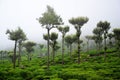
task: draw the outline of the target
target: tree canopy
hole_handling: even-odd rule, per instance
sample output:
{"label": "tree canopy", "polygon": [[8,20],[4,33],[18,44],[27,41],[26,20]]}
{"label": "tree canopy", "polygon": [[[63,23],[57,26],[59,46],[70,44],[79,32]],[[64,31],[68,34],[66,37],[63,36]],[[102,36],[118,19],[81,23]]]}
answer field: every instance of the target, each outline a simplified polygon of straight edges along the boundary
{"label": "tree canopy", "polygon": [[27,41],[29,42],[25,42],[23,45],[28,53],[32,52],[33,50],[34,52],[33,46],[35,46],[37,44],[31,41]]}
{"label": "tree canopy", "polygon": [[21,28],[19,26],[18,29],[14,31],[15,30],[11,30],[10,32],[9,28],[6,32],[6,34],[9,34],[9,39],[12,40],[18,40],[22,39],[23,40],[27,39],[25,34]]}
{"label": "tree canopy", "polygon": [[50,28],[50,26],[59,25],[63,23],[62,20],[62,18],[56,14],[53,8],[49,6],[47,6],[47,11],[42,14],[42,17],[38,17],[40,18],[38,20],[41,25],[42,23],[42,26],[46,26],[46,28]]}
{"label": "tree canopy", "polygon": [[86,23],[87,23],[89,19],[86,17],[79,17],[75,18],[71,18],[69,21],[70,23],[76,26],[82,26]]}

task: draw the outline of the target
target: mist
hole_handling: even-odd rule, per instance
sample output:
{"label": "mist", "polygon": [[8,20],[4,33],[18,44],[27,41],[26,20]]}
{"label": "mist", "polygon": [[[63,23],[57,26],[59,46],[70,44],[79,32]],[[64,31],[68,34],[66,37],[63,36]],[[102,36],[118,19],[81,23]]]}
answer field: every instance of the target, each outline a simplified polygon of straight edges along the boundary
{"label": "mist", "polygon": [[[7,29],[14,30],[18,28],[16,27],[21,27],[25,33],[28,39],[28,40],[33,41],[39,43],[46,43],[45,39],[44,41],[43,38],[43,34],[47,33],[46,29],[42,28],[38,21],[35,19],[38,18],[46,11],[46,6],[49,5],[54,8],[55,12],[62,17],[64,24],[65,25],[69,25],[70,27],[70,32],[66,34],[73,34],[76,32],[73,26],[69,24],[68,20],[73,17],[86,16],[90,19],[89,20],[88,23],[83,26],[82,29],[82,37],[84,37],[86,35],[92,35],[92,31],[96,26],[96,25],[100,20],[104,21],[106,20],[111,23],[111,30],[109,31],[112,31],[112,29],[118,27],[120,28],[120,22],[119,24],[120,18],[120,12],[119,5],[120,1],[118,0],[0,0],[0,50],[4,50],[13,49],[14,43],[15,42],[8,39],[8,35],[5,34]],[[59,39],[60,41],[61,34],[55,29],[50,31],[53,32],[55,31],[59,33]]]}

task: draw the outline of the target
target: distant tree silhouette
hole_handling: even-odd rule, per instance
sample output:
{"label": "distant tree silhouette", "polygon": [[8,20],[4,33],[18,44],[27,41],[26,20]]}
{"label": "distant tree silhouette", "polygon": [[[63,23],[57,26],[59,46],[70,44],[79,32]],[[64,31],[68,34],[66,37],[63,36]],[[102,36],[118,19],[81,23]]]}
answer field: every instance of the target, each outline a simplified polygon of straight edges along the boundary
{"label": "distant tree silhouette", "polygon": [[57,28],[62,34],[62,64],[64,64],[64,39],[67,32],[69,32],[69,26],[65,26],[63,27],[61,26]]}
{"label": "distant tree silhouette", "polygon": [[0,51],[0,58],[2,62],[3,60],[3,51]]}
{"label": "distant tree silhouette", "polygon": [[24,41],[27,39],[25,33],[24,35],[24,31],[22,35],[21,33],[22,37],[19,41],[18,39],[18,46],[19,50],[18,55],[18,67],[20,65],[21,59],[21,52],[23,40]]}
{"label": "distant tree silhouette", "polygon": [[36,43],[29,41],[27,43],[26,41],[23,45],[25,48],[27,52],[28,60],[29,61],[33,58],[31,56],[33,55],[30,53],[34,51],[34,48],[33,48],[36,44]]}
{"label": "distant tree silhouette", "polygon": [[73,25],[74,25],[75,28],[77,32],[76,32],[78,44],[78,65],[80,62],[80,38],[81,32],[81,28],[84,24],[88,22],[89,19],[86,17],[79,17],[75,18],[72,18],[68,21]]}
{"label": "distant tree silhouette", "polygon": [[47,7],[47,11],[42,14],[42,15],[43,16],[38,19],[36,20],[38,20],[40,24],[42,24],[43,27],[47,29],[48,38],[47,43],[48,47],[47,45],[48,50],[47,57],[48,55],[47,62],[47,66],[49,70],[49,40],[50,30],[53,28],[57,27],[59,25],[63,24],[62,19],[61,20],[60,16],[57,15],[52,7],[48,6]]}
{"label": "distant tree silhouette", "polygon": [[70,49],[69,47],[70,51],[70,57],[72,60],[72,45],[76,40],[76,35],[66,35],[65,40],[65,42],[69,45]]}
{"label": "distant tree silhouette", "polygon": [[117,47],[116,46],[117,51],[120,51],[120,28],[115,28],[114,30],[113,28],[114,36],[116,41],[116,45]]}
{"label": "distant tree silhouette", "polygon": [[87,50],[89,53],[89,40],[92,40],[92,36],[91,35],[88,35],[84,37],[87,39]]}
{"label": "distant tree silhouette", "polygon": [[93,39],[95,42],[97,46],[98,43],[98,47],[99,51],[100,51],[103,38],[102,37],[103,32],[101,28],[99,27],[97,27],[93,29],[93,34],[94,34]]}
{"label": "distant tree silhouette", "polygon": [[107,35],[109,39],[109,44],[110,48],[111,48],[113,44],[112,41],[113,36],[114,37],[113,33],[110,33]]}
{"label": "distant tree silhouette", "polygon": [[40,47],[40,52],[39,56],[42,57],[44,55],[41,53],[43,48],[44,48],[44,44],[38,44],[39,49]]}
{"label": "distant tree silhouette", "polygon": [[17,42],[22,39],[23,40],[26,36],[23,31],[19,26],[18,29],[14,31],[12,29],[10,32],[9,28],[6,32],[6,34],[9,34],[9,39],[15,41],[14,51],[13,60],[13,68],[15,68],[16,64],[16,52]]}
{"label": "distant tree silhouette", "polygon": [[[53,31],[50,35],[49,40],[50,38],[50,45],[52,49],[52,60],[54,65],[55,52],[57,50],[58,46],[57,45],[57,41],[56,41],[58,37],[58,34],[54,32]],[[43,38],[46,40],[48,39],[48,35],[46,34],[42,36],[44,37]]]}
{"label": "distant tree silhouette", "polygon": [[97,27],[101,28],[103,32],[104,38],[104,51],[105,61],[106,59],[106,51],[107,49],[106,42],[108,31],[110,28],[110,23],[106,21],[102,22],[104,21],[101,21],[97,23]]}

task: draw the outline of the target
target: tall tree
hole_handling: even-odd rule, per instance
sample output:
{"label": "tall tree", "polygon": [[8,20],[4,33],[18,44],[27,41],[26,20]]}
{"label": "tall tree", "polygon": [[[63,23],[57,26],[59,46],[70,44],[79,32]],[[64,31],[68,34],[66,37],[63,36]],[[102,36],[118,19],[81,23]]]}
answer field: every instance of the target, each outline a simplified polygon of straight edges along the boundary
{"label": "tall tree", "polygon": [[84,37],[87,39],[87,50],[89,53],[89,41],[92,40],[92,36],[91,35],[88,35]]}
{"label": "tall tree", "polygon": [[58,39],[58,34],[56,33],[51,33],[50,38],[51,42],[50,42],[52,49],[53,61],[53,65],[54,63],[55,51],[56,50],[57,42],[56,40]]}
{"label": "tall tree", "polygon": [[76,32],[78,44],[78,65],[80,62],[80,38],[81,32],[81,28],[84,24],[88,22],[89,19],[86,17],[79,17],[75,18],[72,18],[68,21],[73,25],[74,25],[75,28],[77,32]]}
{"label": "tall tree", "polygon": [[98,48],[100,52],[101,47],[102,39],[103,41],[102,36],[103,32],[101,28],[99,27],[97,27],[93,29],[93,32],[95,36],[93,38],[97,46],[98,43]]}
{"label": "tall tree", "polygon": [[27,52],[28,60],[29,61],[33,58],[31,56],[33,55],[30,53],[34,51],[34,48],[33,48],[36,44],[36,43],[29,41],[23,44],[23,45],[25,48]]}
{"label": "tall tree", "polygon": [[76,35],[67,35],[65,38],[65,42],[69,45],[70,53],[70,57],[72,60],[72,45],[76,40]]}
{"label": "tall tree", "polygon": [[3,51],[0,51],[1,57],[0,56],[2,63],[3,61]]}
{"label": "tall tree", "polygon": [[25,35],[23,31],[19,26],[18,29],[14,31],[12,29],[10,32],[9,28],[6,32],[6,34],[9,34],[9,39],[15,41],[14,51],[13,60],[13,68],[15,68],[16,64],[16,52],[17,42],[21,39],[25,38]]}
{"label": "tall tree", "polygon": [[116,48],[119,52],[120,48],[120,28],[115,28],[114,30],[113,28],[114,36],[116,41],[116,45],[117,47]]}
{"label": "tall tree", "polygon": [[47,56],[48,56],[47,61],[47,66],[49,70],[49,39],[50,31],[53,27],[54,28],[59,25],[63,24],[62,19],[61,20],[60,16],[57,15],[52,7],[48,6],[47,7],[47,11],[42,14],[42,15],[43,16],[38,19],[36,20],[38,20],[40,24],[42,24],[43,27],[47,29],[48,38],[47,43],[48,46],[47,47],[48,51]]}
{"label": "tall tree", "polygon": [[[55,52],[57,48],[57,41],[56,41],[58,37],[58,34],[54,32],[53,31],[50,35],[50,45],[52,49],[52,60],[54,65],[54,62]],[[46,34],[47,35],[43,35],[43,37],[46,41],[48,39],[48,35]]]}
{"label": "tall tree", "polygon": [[113,36],[114,37],[113,33],[110,33],[107,35],[109,39],[109,44],[110,48],[111,48],[113,44],[112,41]]}
{"label": "tall tree", "polygon": [[21,39],[18,40],[18,50],[19,48],[18,57],[18,66],[19,66],[21,61],[21,57],[22,45],[23,41],[25,41],[27,39],[25,34],[22,30],[21,33],[22,33],[21,36],[22,36]]}
{"label": "tall tree", "polygon": [[106,60],[106,51],[107,49],[106,42],[108,31],[110,28],[110,23],[106,21],[102,22],[104,21],[101,21],[97,23],[97,27],[100,27],[102,29],[104,37],[104,54]]}
{"label": "tall tree", "polygon": [[69,32],[69,26],[67,26],[61,27],[61,26],[57,28],[62,34],[62,64],[64,64],[64,39],[67,32]]}

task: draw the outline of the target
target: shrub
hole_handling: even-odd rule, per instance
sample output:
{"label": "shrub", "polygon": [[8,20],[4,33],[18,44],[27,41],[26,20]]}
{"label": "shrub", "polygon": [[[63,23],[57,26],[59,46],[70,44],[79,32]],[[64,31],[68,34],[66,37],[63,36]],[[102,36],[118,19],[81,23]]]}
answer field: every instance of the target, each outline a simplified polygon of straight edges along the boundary
{"label": "shrub", "polygon": [[23,79],[31,79],[33,77],[31,73],[31,72],[25,70],[21,70],[20,75]]}

